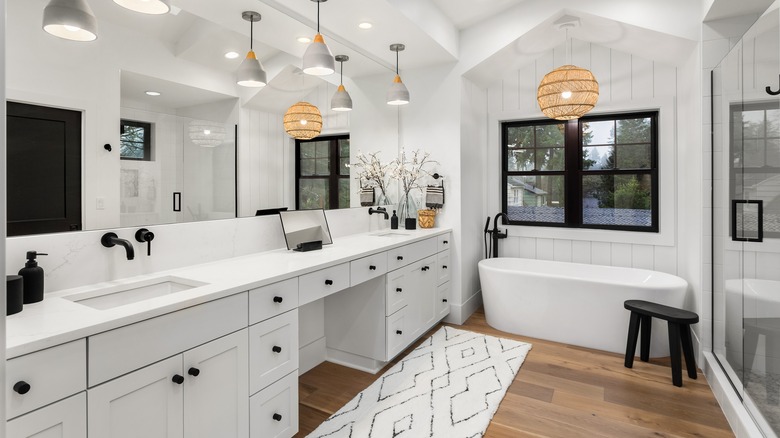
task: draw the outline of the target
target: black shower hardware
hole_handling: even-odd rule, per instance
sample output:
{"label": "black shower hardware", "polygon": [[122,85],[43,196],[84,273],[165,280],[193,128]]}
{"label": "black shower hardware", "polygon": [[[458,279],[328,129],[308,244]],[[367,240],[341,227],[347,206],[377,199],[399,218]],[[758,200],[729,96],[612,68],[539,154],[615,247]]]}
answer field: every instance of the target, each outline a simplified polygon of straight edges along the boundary
{"label": "black shower hardware", "polygon": [[[504,212],[496,214],[494,218],[493,229],[489,229],[490,221],[490,217],[487,218],[484,230],[485,236],[484,240],[485,242],[485,258],[494,257],[498,257],[498,240],[508,238],[508,231],[501,231],[498,227],[498,222],[499,218],[503,219],[504,224],[508,224],[509,220],[508,216]],[[488,235],[490,235],[490,239],[488,239]]]}
{"label": "black shower hardware", "polygon": [[106,232],[101,238],[101,244],[105,247],[110,248],[115,246],[120,245],[124,247],[126,251],[127,260],[134,260],[134,250],[131,242],[124,239],[118,238],[117,234],[110,232]]}
{"label": "black shower hardware", "polygon": [[390,218],[385,207],[377,207],[375,210],[373,207],[368,210],[369,215],[372,215],[376,213],[379,214],[383,214],[386,221]]}
{"label": "black shower hardware", "polygon": [[151,257],[151,243],[155,236],[154,233],[145,228],[140,228],[142,229],[137,230],[135,234],[135,238],[137,242],[143,243],[147,243],[147,255]]}

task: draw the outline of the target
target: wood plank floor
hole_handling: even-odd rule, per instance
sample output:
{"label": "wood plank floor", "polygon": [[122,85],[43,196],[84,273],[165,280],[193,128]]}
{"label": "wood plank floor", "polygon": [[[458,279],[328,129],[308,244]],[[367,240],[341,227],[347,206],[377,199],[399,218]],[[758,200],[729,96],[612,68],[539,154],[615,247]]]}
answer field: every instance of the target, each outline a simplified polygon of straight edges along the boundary
{"label": "wood plank floor", "polygon": [[[632,369],[624,368],[622,355],[513,335],[495,330],[486,324],[484,314],[480,309],[464,325],[453,327],[532,343],[532,348],[494,417],[485,435],[492,438],[543,437],[730,437],[734,436],[702,373],[697,380],[689,379],[683,368],[683,388],[672,386],[668,358],[646,363],[636,360]],[[375,375],[326,362],[299,377],[300,431],[297,437],[304,437],[382,374],[391,364]]]}

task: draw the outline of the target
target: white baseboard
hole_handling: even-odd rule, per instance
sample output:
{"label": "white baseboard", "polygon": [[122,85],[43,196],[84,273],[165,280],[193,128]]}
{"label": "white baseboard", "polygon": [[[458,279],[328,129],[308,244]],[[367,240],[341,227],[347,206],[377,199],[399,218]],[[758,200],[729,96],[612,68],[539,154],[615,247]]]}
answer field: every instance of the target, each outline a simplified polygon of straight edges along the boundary
{"label": "white baseboard", "polygon": [[763,437],[763,435],[731,385],[726,375],[711,352],[706,351],[701,354],[705,358],[701,363],[701,367],[713,392],[731,427],[737,438],[744,438]]}
{"label": "white baseboard", "polygon": [[301,375],[317,366],[321,363],[326,361],[326,339],[324,336],[306,345],[299,348],[299,375]]}
{"label": "white baseboard", "polygon": [[469,298],[467,301],[461,304],[451,304],[449,315],[444,320],[444,322],[461,325],[478,309],[482,306],[482,295],[480,290]]}
{"label": "white baseboard", "polygon": [[375,374],[384,367],[387,363],[358,355],[331,348],[327,348],[326,352],[327,356],[327,361],[340,365],[366,372],[373,374]]}

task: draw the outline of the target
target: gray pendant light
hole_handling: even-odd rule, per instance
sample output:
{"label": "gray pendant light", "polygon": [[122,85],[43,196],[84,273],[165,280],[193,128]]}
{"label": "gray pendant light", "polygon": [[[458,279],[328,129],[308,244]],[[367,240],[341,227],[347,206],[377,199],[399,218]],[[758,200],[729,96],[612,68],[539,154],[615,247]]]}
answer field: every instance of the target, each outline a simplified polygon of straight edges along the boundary
{"label": "gray pendant light", "polygon": [[337,55],[334,59],[340,63],[341,75],[340,84],[336,92],[333,96],[331,102],[331,110],[336,111],[352,111],[352,101],[351,97],[343,85],[343,63],[349,60],[348,55]]}
{"label": "gray pendant light", "polygon": [[170,11],[170,0],[114,0],[115,3],[123,7],[140,13],[156,15],[165,14]]}
{"label": "gray pendant light", "polygon": [[45,7],[43,14],[43,29],[50,34],[65,39],[76,41],[94,41],[97,37],[97,21],[93,13],[86,0],[50,0],[49,4]]}
{"label": "gray pendant light", "polygon": [[237,72],[237,84],[241,86],[258,88],[267,85],[267,78],[265,70],[253,51],[253,23],[261,21],[261,16],[258,12],[250,11],[246,11],[241,14],[243,19],[250,22],[250,49],[245,58],[240,65]]}
{"label": "gray pendant light", "polygon": [[317,3],[317,33],[312,41],[307,48],[303,56],[302,69],[304,73],[317,76],[322,76],[331,74],[335,72],[335,60],[333,54],[325,43],[324,39],[320,33],[320,3],[328,0],[310,0]]}
{"label": "gray pendant light", "polygon": [[407,88],[400,78],[398,67],[398,52],[405,50],[405,45],[401,44],[390,44],[390,50],[396,52],[396,75],[391,86],[388,90],[387,95],[387,104],[392,105],[404,105],[409,103],[410,99],[410,94]]}

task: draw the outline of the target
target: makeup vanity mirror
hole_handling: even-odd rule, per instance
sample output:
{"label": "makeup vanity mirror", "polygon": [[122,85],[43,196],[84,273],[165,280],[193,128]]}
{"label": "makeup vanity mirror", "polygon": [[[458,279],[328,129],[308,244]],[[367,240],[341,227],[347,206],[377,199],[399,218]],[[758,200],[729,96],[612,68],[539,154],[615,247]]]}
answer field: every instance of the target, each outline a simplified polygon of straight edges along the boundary
{"label": "makeup vanity mirror", "polygon": [[[75,42],[54,37],[41,30],[42,13],[49,0],[10,0],[7,4],[9,42],[7,46],[7,96],[9,101],[71,111],[79,115],[80,163],[70,169],[80,186],[67,189],[79,205],[77,217],[63,229],[37,231],[31,228],[8,234],[15,235],[123,227],[253,216],[257,210],[284,207],[295,209],[295,141],[284,132],[281,119],[289,106],[303,99],[319,107],[323,117],[322,135],[350,134],[350,162],[358,152],[380,151],[383,161],[396,158],[398,143],[398,110],[385,104],[385,92],[392,78],[392,63],[367,56],[335,39],[327,41],[334,54],[346,54],[350,59],[344,65],[344,83],[354,102],[353,112],[330,111],[330,100],[339,84],[339,74],[317,77],[300,74],[301,57],[307,46],[296,39],[314,35],[312,24],[317,10],[312,6],[310,17],[286,10],[282,3],[271,0],[248,2],[240,0],[213,1],[180,0],[169,14],[154,16],[127,11],[110,1],[89,1],[98,22],[98,38],[91,42]],[[249,47],[249,24],[240,14],[251,8],[261,13],[263,19],[254,26],[254,50],[268,74],[268,85],[258,90],[236,86],[236,72]],[[350,178],[351,207],[359,206],[357,182]],[[32,168],[23,170],[28,175],[44,171]],[[9,193],[19,183],[9,179]],[[231,51],[239,54],[231,59],[224,55]],[[13,156],[9,156],[8,168],[14,167]]]}

